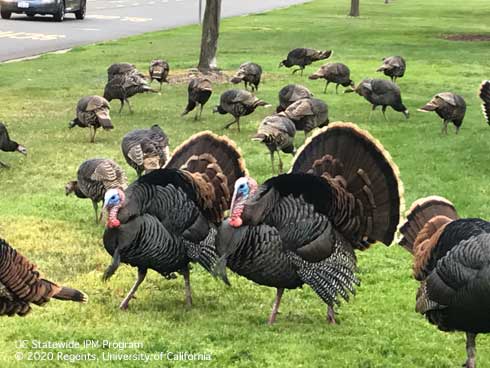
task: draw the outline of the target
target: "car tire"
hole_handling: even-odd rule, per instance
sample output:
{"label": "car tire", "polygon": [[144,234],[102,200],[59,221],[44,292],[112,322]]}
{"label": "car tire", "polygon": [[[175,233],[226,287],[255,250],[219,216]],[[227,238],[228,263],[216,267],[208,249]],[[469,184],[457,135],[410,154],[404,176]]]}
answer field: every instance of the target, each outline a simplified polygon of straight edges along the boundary
{"label": "car tire", "polygon": [[36,15],[34,14],[36,13],[28,12],[25,14],[30,18],[32,18]]}
{"label": "car tire", "polygon": [[61,1],[58,8],[57,12],[53,14],[54,21],[58,22],[62,22],[64,20],[65,14],[65,6],[64,1]]}
{"label": "car tire", "polygon": [[0,15],[2,19],[10,19],[11,15],[11,12],[5,11],[0,11]]}
{"label": "car tire", "polygon": [[86,0],[82,0],[81,3],[80,8],[79,10],[75,12],[75,15],[76,19],[81,20],[82,20],[85,18],[86,10]]}

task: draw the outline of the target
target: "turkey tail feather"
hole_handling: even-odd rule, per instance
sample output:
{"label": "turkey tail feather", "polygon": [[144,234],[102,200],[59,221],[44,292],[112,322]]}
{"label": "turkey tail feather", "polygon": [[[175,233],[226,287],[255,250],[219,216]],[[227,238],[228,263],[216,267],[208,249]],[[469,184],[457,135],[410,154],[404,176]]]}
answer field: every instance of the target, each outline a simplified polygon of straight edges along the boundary
{"label": "turkey tail feather", "polygon": [[72,301],[83,303],[87,303],[88,299],[87,295],[84,293],[78,290],[67,287],[61,287],[61,289],[57,294],[53,296],[53,298],[61,300]]}
{"label": "turkey tail feather", "polygon": [[478,95],[483,102],[482,107],[483,114],[488,125],[489,124],[490,126],[490,80],[486,80],[484,81],[483,81],[480,87]]}

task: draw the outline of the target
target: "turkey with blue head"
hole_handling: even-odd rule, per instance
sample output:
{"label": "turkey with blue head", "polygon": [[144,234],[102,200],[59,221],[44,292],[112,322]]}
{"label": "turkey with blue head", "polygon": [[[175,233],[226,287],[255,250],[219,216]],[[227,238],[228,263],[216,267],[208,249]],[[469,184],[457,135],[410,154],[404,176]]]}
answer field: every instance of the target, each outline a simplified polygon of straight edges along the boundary
{"label": "turkey with blue head", "polygon": [[217,259],[215,240],[218,226],[224,217],[224,213],[230,207],[234,181],[247,174],[242,156],[232,141],[225,137],[219,137],[210,132],[201,132],[193,136],[176,149],[165,167],[151,172],[143,176],[129,186],[127,190],[113,189],[106,192],[104,206],[108,216],[107,225],[103,239],[105,248],[112,257],[112,262],[104,274],[104,279],[110,278],[122,262],[138,268],[138,279],[119,307],[125,309],[146,275],[148,269],[153,269],[165,277],[173,277],[174,271],[184,275],[187,306],[192,304],[189,276],[189,262],[197,262],[210,272]]}
{"label": "turkey with blue head", "polygon": [[403,204],[402,195],[403,189],[398,174],[398,170],[387,151],[367,132],[350,123],[334,123],[328,127],[322,128],[299,149],[289,173],[273,177],[260,186],[249,176],[242,177],[236,183],[229,217],[220,227],[216,245],[220,258],[215,267],[216,274],[225,275],[227,266],[234,272],[259,284],[276,288],[278,293],[268,323],[274,323],[284,289],[294,289],[308,284],[328,306],[327,316],[328,322],[335,323],[334,305],[339,304],[339,295],[347,300],[357,284],[355,249],[365,249],[377,241],[390,245],[394,237]]}

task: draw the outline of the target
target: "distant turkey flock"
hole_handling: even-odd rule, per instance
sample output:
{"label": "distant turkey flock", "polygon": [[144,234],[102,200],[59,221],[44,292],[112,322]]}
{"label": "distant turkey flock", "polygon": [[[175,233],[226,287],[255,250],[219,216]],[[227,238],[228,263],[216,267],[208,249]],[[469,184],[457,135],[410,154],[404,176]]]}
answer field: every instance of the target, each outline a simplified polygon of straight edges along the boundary
{"label": "distant turkey flock", "polygon": [[[309,285],[327,306],[326,321],[336,323],[334,307],[354,293],[358,284],[356,250],[364,250],[377,241],[390,246],[398,229],[402,236],[399,244],[413,254],[415,279],[421,283],[416,298],[416,310],[443,331],[464,331],[467,336],[467,367],[476,367],[475,334],[490,332],[490,223],[480,219],[460,219],[453,204],[445,198],[432,196],[415,201],[400,225],[404,199],[398,168],[379,141],[353,123],[329,122],[328,105],[300,84],[288,84],[279,91],[276,113],[263,119],[251,139],[264,144],[270,153],[273,176],[259,185],[248,171],[241,151],[231,139],[206,131],[196,133],[170,153],[168,137],[159,125],[127,132],[120,144],[125,161],[137,172],[138,179],[129,185],[125,172],[113,159],[95,158],[82,162],[75,177],[65,185],[65,194],[92,200],[95,223],[106,217],[103,245],[111,257],[103,276],[104,281],[113,277],[122,262],[137,268],[137,280],[119,306],[126,310],[149,270],[154,270],[166,278],[174,278],[177,272],[184,277],[185,303],[192,306],[189,263],[198,263],[212,276],[229,285],[227,269],[258,284],[275,288],[277,292],[268,323],[275,323],[284,290]],[[69,127],[90,128],[90,143],[95,141],[97,129],[112,130],[114,126],[110,114],[110,101],[120,100],[120,114],[125,105],[133,113],[129,98],[140,93],[158,93],[168,81],[170,66],[165,60],[152,60],[149,67],[149,79],[131,63],[117,63],[110,66],[103,96],[87,96],[80,99]],[[56,284],[41,277],[35,265],[0,238],[0,315],[26,315],[33,304],[42,305],[52,298],[86,303],[88,299],[83,292]],[[409,111],[403,103],[400,88],[395,82],[406,74],[406,61],[400,56],[385,57],[377,70],[392,79],[366,79],[356,84],[351,78],[349,67],[341,63],[327,63],[309,76],[310,80],[325,79],[325,94],[330,83],[363,97],[375,108],[381,105],[383,116],[388,106],[409,118]],[[254,62],[244,62],[230,81],[235,84],[244,83],[244,89],[231,89],[224,92],[213,112],[234,117],[223,127],[240,129],[240,119],[269,104],[258,97],[263,68]],[[451,121],[459,132],[467,106],[463,97],[451,92],[441,92],[433,96],[419,111],[437,113],[443,121],[442,130],[445,134]],[[196,110],[194,119],[199,120],[213,90],[212,80],[203,74],[189,80],[187,101],[182,116]],[[313,62],[329,58],[333,51],[299,48],[291,51],[279,65],[301,73]],[[5,124],[0,123],[0,151],[27,153],[26,148],[10,138]],[[490,81],[483,81],[479,90],[486,122],[490,123]],[[290,170],[285,174],[280,152],[295,155]],[[296,131],[304,131],[305,141],[301,148],[293,146]],[[160,84],[159,91],[150,87],[153,80]],[[0,162],[0,168],[9,168],[6,163]]]}

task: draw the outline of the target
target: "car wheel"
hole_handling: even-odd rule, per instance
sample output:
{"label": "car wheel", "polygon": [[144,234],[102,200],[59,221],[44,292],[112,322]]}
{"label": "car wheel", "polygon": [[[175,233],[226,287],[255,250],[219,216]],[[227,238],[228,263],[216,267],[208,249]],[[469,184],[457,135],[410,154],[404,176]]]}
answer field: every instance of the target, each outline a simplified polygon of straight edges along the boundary
{"label": "car wheel", "polygon": [[64,20],[65,12],[65,5],[63,1],[61,1],[58,8],[57,12],[54,15],[53,13],[54,21],[58,22],[62,22]]}
{"label": "car wheel", "polygon": [[80,5],[80,9],[79,10],[75,12],[75,15],[76,19],[81,20],[82,20],[85,18],[86,10],[86,0],[82,0]]}
{"label": "car wheel", "polygon": [[11,15],[11,12],[5,11],[0,11],[0,15],[2,19],[10,19]]}
{"label": "car wheel", "polygon": [[30,18],[32,18],[36,15],[34,14],[36,13],[28,12],[25,14]]}

